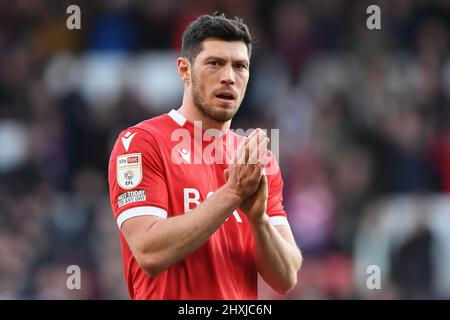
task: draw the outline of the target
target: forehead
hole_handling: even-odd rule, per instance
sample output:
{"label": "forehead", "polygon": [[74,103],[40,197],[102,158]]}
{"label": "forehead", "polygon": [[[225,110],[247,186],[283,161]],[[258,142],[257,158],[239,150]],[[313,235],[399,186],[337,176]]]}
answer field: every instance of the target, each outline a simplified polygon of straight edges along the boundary
{"label": "forehead", "polygon": [[225,59],[234,60],[249,60],[248,55],[248,51],[247,47],[245,43],[241,41],[226,41],[218,39],[208,39],[204,41],[203,40],[202,49],[196,58],[205,59],[211,56],[218,57]]}

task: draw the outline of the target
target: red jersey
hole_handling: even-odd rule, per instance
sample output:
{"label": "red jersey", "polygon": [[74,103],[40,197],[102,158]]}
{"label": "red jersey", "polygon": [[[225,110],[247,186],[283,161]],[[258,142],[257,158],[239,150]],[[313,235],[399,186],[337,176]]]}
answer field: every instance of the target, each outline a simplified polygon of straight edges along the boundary
{"label": "red jersey", "polygon": [[[119,229],[125,278],[131,299],[257,299],[257,272],[254,254],[253,238],[245,214],[236,209],[209,239],[194,252],[183,260],[164,271],[155,277],[151,277],[141,268],[132,254],[120,229],[123,221],[137,216],[148,215],[158,216],[164,219],[180,215],[194,208],[225,183],[223,171],[229,166],[224,160],[211,163],[194,161],[202,158],[202,152],[206,152],[213,141],[202,141],[200,146],[188,148],[196,143],[192,140],[180,147],[180,136],[184,134],[193,138],[198,128],[174,110],[168,113],[142,122],[120,133],[112,151],[109,163],[109,182],[111,206]],[[287,217],[282,205],[282,191],[283,183],[280,171],[276,170],[275,174],[267,175],[269,190],[267,212],[273,225],[288,225]],[[242,137],[230,131],[214,142],[216,146],[224,147],[231,138],[237,140],[234,150]],[[272,153],[268,165],[278,166]]]}

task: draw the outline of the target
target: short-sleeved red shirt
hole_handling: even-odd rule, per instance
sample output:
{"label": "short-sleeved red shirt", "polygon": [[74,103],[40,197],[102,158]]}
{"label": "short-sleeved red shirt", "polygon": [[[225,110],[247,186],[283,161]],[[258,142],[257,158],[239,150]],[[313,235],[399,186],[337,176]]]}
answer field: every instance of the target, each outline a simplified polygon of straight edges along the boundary
{"label": "short-sleeved red shirt", "polygon": [[[244,214],[237,209],[215,233],[193,253],[155,277],[150,277],[139,265],[132,254],[120,230],[122,223],[126,220],[137,216],[152,215],[165,219],[183,214],[187,211],[194,208],[225,183],[223,171],[229,166],[225,161],[214,162],[200,161],[211,145],[212,141],[202,141],[200,146],[194,147],[194,135],[199,132],[205,133],[173,109],[168,113],[142,122],[120,133],[111,154],[109,164],[109,182],[111,206],[119,229],[125,278],[131,299],[257,299],[257,272],[254,255],[253,237]],[[282,205],[282,194],[283,182],[275,158],[272,154],[268,165],[275,166],[277,170],[271,170],[275,174],[268,174],[269,192],[267,213],[272,224],[277,225],[288,225],[287,216]],[[235,139],[235,147],[242,137],[229,130],[225,135],[214,141],[216,146],[222,147],[231,139]],[[192,137],[191,142],[180,144],[182,135]]]}

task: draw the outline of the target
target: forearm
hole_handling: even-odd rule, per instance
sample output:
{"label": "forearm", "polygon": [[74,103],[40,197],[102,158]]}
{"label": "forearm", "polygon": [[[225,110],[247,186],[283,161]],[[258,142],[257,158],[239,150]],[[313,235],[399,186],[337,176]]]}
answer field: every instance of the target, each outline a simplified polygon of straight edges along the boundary
{"label": "forearm", "polygon": [[250,224],[254,239],[256,265],[259,272],[265,281],[274,289],[280,293],[284,294],[296,284],[297,280],[297,275],[302,263],[302,257],[300,251],[292,238],[292,243],[285,239],[280,233],[269,221],[267,214],[264,219],[256,224],[252,223]]}
{"label": "forearm", "polygon": [[240,199],[235,195],[227,191],[225,186],[216,191],[213,195],[200,204],[197,208],[181,215],[164,220],[159,220],[149,227],[148,231],[143,235],[145,238],[141,240],[142,247],[139,249],[144,257],[151,275],[157,274],[161,272],[180,261],[200,247],[222,224],[228,217],[240,204]]}

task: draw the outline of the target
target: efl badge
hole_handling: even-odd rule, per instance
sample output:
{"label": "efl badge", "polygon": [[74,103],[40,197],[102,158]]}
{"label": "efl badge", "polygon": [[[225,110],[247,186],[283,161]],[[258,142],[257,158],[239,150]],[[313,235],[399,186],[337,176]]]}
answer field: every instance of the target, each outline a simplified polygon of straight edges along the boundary
{"label": "efl badge", "polygon": [[141,153],[135,153],[133,154],[128,154],[117,157],[117,180],[120,187],[124,189],[132,189],[139,185],[142,180],[142,162]]}

